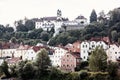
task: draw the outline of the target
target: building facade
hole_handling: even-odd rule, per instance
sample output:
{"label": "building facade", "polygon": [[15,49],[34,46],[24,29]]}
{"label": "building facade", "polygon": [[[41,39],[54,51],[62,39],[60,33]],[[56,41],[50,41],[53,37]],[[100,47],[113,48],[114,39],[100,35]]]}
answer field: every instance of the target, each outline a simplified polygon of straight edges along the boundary
{"label": "building facade", "polygon": [[61,62],[61,68],[60,69],[64,71],[71,72],[75,71],[76,66],[80,64],[80,53],[74,52],[75,53],[67,52],[63,57],[62,55]]}
{"label": "building facade", "polygon": [[114,44],[112,46],[111,44],[107,50],[106,49],[107,58],[108,56],[107,60],[109,61],[116,62],[120,60],[120,46],[118,46]]}
{"label": "building facade", "polygon": [[61,67],[61,60],[62,56],[64,56],[66,52],[69,52],[65,49],[60,47],[56,47],[55,46],[53,55],[49,55],[51,62],[52,66],[59,67]]}
{"label": "building facade", "polygon": [[92,50],[93,50],[98,46],[102,46],[104,50],[107,50],[108,48],[108,46],[105,42],[101,41],[83,41],[81,44],[81,50],[80,48],[81,57],[83,61],[87,61],[88,60]]}

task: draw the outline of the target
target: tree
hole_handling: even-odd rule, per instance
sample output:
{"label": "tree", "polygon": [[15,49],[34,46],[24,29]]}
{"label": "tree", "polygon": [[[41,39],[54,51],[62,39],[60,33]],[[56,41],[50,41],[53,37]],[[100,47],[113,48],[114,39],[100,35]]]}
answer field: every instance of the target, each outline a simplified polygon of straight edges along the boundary
{"label": "tree", "polygon": [[95,10],[92,10],[90,17],[90,23],[97,21],[97,15]]}
{"label": "tree", "polygon": [[20,25],[16,26],[17,31],[25,32],[29,31],[28,30],[25,25],[22,24],[18,24]]}
{"label": "tree", "polygon": [[44,41],[48,41],[49,39],[49,34],[46,32],[42,32],[41,35],[41,39]]}
{"label": "tree", "polygon": [[118,38],[118,35],[116,30],[115,30],[111,32],[112,40],[112,41],[117,42]]}
{"label": "tree", "polygon": [[8,68],[9,68],[7,63],[8,62],[4,61],[1,66],[1,68],[3,72],[6,76],[8,79],[10,76],[10,72],[9,74]]}
{"label": "tree", "polygon": [[24,75],[23,73],[24,77],[24,80],[29,79],[33,79],[35,74],[35,70],[33,64],[31,62],[27,62],[24,66],[23,69]]}
{"label": "tree", "polygon": [[14,32],[14,31],[13,27],[6,27],[6,31],[9,32]]}
{"label": "tree", "polygon": [[11,40],[12,43],[17,43],[17,39],[14,37],[12,37]]}
{"label": "tree", "polygon": [[42,75],[43,76],[48,73],[46,72],[48,68],[51,64],[50,59],[48,55],[48,53],[45,49],[41,49],[39,53],[37,54],[35,64],[37,68],[37,73],[36,74],[38,75],[36,75],[39,79]]}
{"label": "tree", "polygon": [[27,20],[25,23],[25,25],[28,31],[31,30],[35,29],[35,25],[33,21],[31,20]]}
{"label": "tree", "polygon": [[111,27],[115,24],[119,22],[120,22],[120,8],[116,8],[118,9],[114,9],[114,10],[109,12],[110,18],[109,23],[109,27]]}
{"label": "tree", "polygon": [[64,24],[60,27],[64,28],[65,32],[66,32],[67,26]]}
{"label": "tree", "polygon": [[100,71],[105,71],[107,67],[107,56],[103,48],[98,46],[98,47],[95,48],[95,50],[93,50],[91,56],[90,54],[89,62],[89,66],[90,70],[95,72]]}
{"label": "tree", "polygon": [[50,31],[50,32],[55,33],[55,30],[53,26]]}
{"label": "tree", "polygon": [[57,43],[55,38],[55,37],[54,37],[50,39],[48,44],[51,46],[57,45],[55,44]]}
{"label": "tree", "polygon": [[108,65],[107,70],[110,76],[111,80],[119,80],[117,79],[117,75],[118,67],[119,67],[118,63],[115,63],[110,61]]}

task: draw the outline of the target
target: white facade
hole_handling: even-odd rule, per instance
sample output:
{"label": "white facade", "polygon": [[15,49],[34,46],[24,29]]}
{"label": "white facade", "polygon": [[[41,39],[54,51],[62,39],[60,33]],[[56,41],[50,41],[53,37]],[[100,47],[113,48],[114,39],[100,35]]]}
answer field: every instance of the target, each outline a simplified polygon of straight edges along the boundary
{"label": "white facade", "polygon": [[34,61],[35,60],[38,53],[39,52],[35,52],[34,49],[31,48],[27,50],[25,54],[24,52],[23,59],[24,60],[29,60]]}
{"label": "white facade", "polygon": [[7,56],[11,57],[15,57],[17,53],[16,50],[17,49],[2,49],[1,52],[1,57],[7,57]]}
{"label": "white facade", "polygon": [[36,56],[37,53],[31,48],[30,50],[29,48],[23,56],[23,60],[35,60]]}
{"label": "white facade", "polygon": [[67,52],[68,51],[64,49],[59,47],[55,47],[54,51],[55,50],[56,51],[52,54],[54,55],[49,55],[52,65],[56,67],[61,67],[61,57],[65,55]]}
{"label": "white facade", "polygon": [[120,59],[120,46],[118,46],[114,44],[112,45],[111,46],[110,44],[109,49],[106,50],[106,55],[107,53],[108,59],[107,60],[109,61],[116,62],[118,58],[119,61]]}
{"label": "white facade", "polygon": [[41,28],[46,31],[48,30],[52,30],[50,29],[55,26],[54,25],[52,22],[48,21],[38,21],[36,22],[35,23],[35,28],[37,29]]}
{"label": "white facade", "polygon": [[108,49],[108,45],[102,41],[97,41],[99,42],[93,41],[83,41],[81,44],[81,50],[80,48],[81,57],[83,61],[87,61],[89,58],[90,52],[96,48],[98,46],[102,46],[104,50],[105,48],[105,50]]}
{"label": "white facade", "polygon": [[85,41],[81,43],[81,47],[80,51],[82,52],[80,52],[82,60],[85,61],[87,61],[89,54],[88,53],[90,45],[87,41]]}

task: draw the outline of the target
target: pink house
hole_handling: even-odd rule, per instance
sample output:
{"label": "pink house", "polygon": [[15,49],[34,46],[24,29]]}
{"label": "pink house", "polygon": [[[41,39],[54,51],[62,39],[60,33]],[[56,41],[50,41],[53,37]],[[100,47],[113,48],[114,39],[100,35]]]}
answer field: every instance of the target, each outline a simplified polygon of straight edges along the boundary
{"label": "pink house", "polygon": [[80,53],[78,52],[74,52],[70,53],[72,52],[67,52],[61,59],[61,70],[69,72],[71,72],[75,70],[76,66],[80,64]]}

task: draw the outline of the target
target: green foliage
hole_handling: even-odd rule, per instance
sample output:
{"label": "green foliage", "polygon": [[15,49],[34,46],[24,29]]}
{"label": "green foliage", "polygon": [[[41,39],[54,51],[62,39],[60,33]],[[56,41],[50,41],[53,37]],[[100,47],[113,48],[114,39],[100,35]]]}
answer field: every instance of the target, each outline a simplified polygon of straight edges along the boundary
{"label": "green foliage", "polygon": [[47,75],[48,71],[47,70],[49,66],[50,68],[51,64],[50,60],[48,54],[48,53],[45,49],[41,49],[39,53],[37,55],[35,63],[37,70],[36,76],[40,79],[41,76]]}
{"label": "green foliage", "polygon": [[[61,79],[62,80],[62,77],[63,73],[59,70],[54,67],[53,66],[50,70],[49,77],[50,80],[57,80]],[[63,80],[64,80],[64,79],[63,78]]]}
{"label": "green foliage", "polygon": [[17,31],[25,32],[29,31],[28,30],[25,25],[22,24],[18,24],[20,25],[16,26]]}
{"label": "green foliage", "polygon": [[117,42],[118,41],[117,38],[118,40],[118,35],[116,30],[115,30],[111,32],[112,40],[112,41]]}
{"label": "green foliage", "polygon": [[1,66],[0,66],[2,71],[8,79],[10,76],[10,72],[9,74],[8,68],[9,68],[7,63],[8,62],[4,61]]}
{"label": "green foliage", "polygon": [[16,71],[18,78],[22,79],[23,80],[29,79],[33,79],[35,74],[35,69],[32,63],[27,61],[21,61],[21,63],[20,61],[16,67]]}
{"label": "green foliage", "polygon": [[65,33],[60,33],[60,34],[56,36],[51,39],[50,38],[49,45],[55,45],[59,44],[66,45],[68,43],[72,43],[78,40],[77,39],[77,38],[73,36],[70,36],[69,32],[63,32]]}
{"label": "green foliage", "polygon": [[18,40],[14,37],[12,37],[11,40],[12,43],[16,43],[17,41]]}
{"label": "green foliage", "polygon": [[42,32],[41,35],[41,39],[44,41],[48,41],[49,39],[49,34],[46,32]]}
{"label": "green foliage", "polygon": [[108,72],[110,76],[110,80],[118,80],[118,74],[117,76],[118,71],[118,67],[119,67],[118,63],[110,62],[109,63],[107,69]]}
{"label": "green foliage", "polygon": [[27,20],[25,23],[25,25],[28,31],[31,30],[35,29],[35,23],[31,20]]}
{"label": "green foliage", "polygon": [[89,79],[89,75],[88,75],[87,71],[81,71],[80,74],[80,80],[88,80]]}
{"label": "green foliage", "polygon": [[97,15],[95,11],[96,10],[92,10],[90,17],[90,23],[98,21],[97,20]]}
{"label": "green foliage", "polygon": [[93,50],[90,56],[89,61],[89,66],[90,70],[95,72],[100,71],[105,71],[107,67],[107,56],[103,48],[98,46],[98,47],[95,48],[95,50]]}
{"label": "green foliage", "polygon": [[109,80],[108,77],[109,76],[107,72],[90,72],[88,73],[89,75],[89,80]]}
{"label": "green foliage", "polygon": [[114,10],[109,12],[110,17],[109,24],[110,27],[114,26],[116,23],[120,22],[120,8],[118,8],[114,9]]}
{"label": "green foliage", "polygon": [[9,66],[10,71],[10,75],[13,77],[17,77],[16,66],[17,65],[13,65]]}

